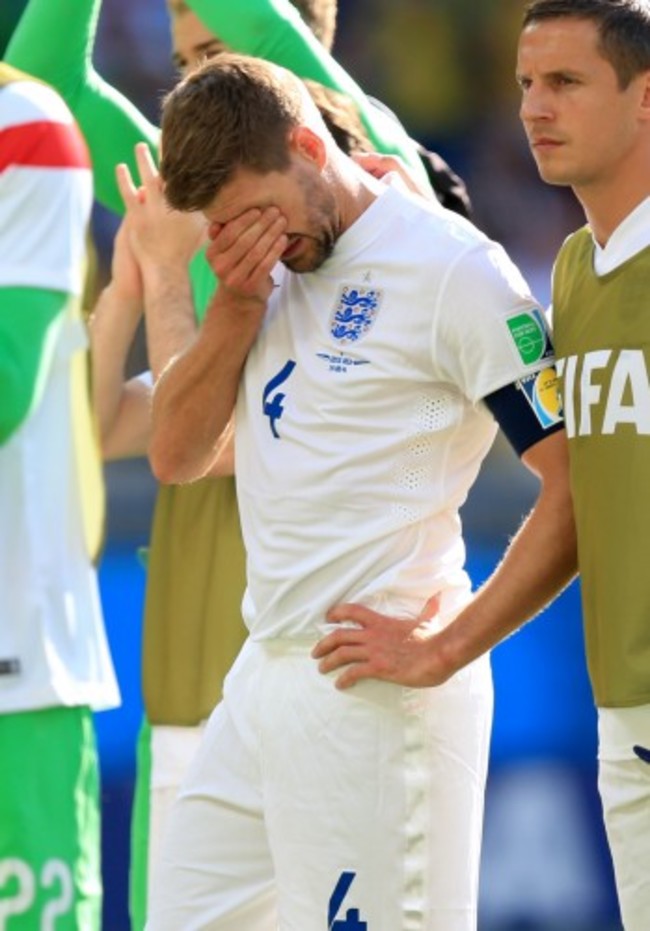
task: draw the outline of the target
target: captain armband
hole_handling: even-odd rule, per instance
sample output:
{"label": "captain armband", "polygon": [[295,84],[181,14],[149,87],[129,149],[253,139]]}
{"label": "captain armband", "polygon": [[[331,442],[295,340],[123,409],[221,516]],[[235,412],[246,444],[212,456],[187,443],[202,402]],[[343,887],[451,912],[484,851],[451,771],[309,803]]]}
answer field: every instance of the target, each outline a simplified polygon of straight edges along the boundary
{"label": "captain armband", "polygon": [[515,451],[520,456],[537,442],[564,427],[559,391],[558,377],[554,366],[550,366],[535,373],[526,376],[486,396],[483,400]]}

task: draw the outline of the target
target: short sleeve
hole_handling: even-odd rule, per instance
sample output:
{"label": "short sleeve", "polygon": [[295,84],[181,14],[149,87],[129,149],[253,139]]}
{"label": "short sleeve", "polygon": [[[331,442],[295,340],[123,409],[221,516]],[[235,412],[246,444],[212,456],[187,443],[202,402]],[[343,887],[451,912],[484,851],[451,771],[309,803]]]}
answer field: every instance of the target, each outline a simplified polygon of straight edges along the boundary
{"label": "short sleeve", "polygon": [[433,333],[432,354],[443,378],[455,384],[471,402],[475,403],[503,387],[554,364],[554,352],[544,312],[532,295],[522,275],[501,246],[486,239],[461,254],[449,270],[440,295],[440,304]]}

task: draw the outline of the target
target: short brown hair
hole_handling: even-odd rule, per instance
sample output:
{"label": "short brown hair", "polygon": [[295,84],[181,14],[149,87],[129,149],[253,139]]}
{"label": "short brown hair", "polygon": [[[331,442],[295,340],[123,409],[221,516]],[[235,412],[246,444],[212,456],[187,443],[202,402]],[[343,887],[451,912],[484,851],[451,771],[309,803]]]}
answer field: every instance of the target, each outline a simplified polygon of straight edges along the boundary
{"label": "short brown hair", "polygon": [[613,68],[617,76],[619,87],[624,90],[637,75],[650,69],[650,9],[646,0],[531,0],[524,9],[523,28],[545,20],[565,18],[583,19],[592,21],[598,29],[600,54]]}
{"label": "short brown hair", "polygon": [[242,167],[262,174],[286,169],[290,163],[289,132],[303,121],[303,89],[299,81],[284,70],[263,60],[232,53],[224,53],[205,62],[181,81],[164,100],[162,116],[161,171],[167,200],[173,208],[186,211],[201,210],[208,206],[237,168]]}

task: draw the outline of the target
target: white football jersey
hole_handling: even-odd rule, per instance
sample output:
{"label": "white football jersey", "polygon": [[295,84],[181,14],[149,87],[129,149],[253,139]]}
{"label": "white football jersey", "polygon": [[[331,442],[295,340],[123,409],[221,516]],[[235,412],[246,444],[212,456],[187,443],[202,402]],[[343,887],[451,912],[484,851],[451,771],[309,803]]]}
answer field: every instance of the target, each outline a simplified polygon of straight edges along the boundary
{"label": "white football jersey", "polygon": [[242,523],[248,555],[248,587],[244,601],[244,616],[254,638],[315,636],[322,631],[326,610],[338,603],[351,600],[393,615],[416,616],[432,593],[442,593],[442,619],[451,617],[470,595],[459,511],[498,429],[482,398],[554,362],[542,311],[503,249],[455,214],[426,206],[418,199],[390,186],[340,238],[331,258],[315,273],[293,274],[279,265],[265,323],[247,359],[236,411],[236,471]]}

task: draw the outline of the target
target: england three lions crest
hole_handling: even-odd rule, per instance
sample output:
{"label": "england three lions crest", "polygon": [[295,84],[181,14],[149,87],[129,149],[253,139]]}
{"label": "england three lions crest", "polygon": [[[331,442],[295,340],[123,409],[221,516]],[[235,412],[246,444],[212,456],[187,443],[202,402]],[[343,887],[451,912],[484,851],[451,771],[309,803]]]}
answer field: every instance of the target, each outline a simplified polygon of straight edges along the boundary
{"label": "england three lions crest", "polygon": [[383,296],[383,292],[376,288],[368,288],[344,285],[341,289],[330,319],[330,332],[335,341],[341,345],[351,345],[356,343],[366,334],[373,324],[378,313]]}

